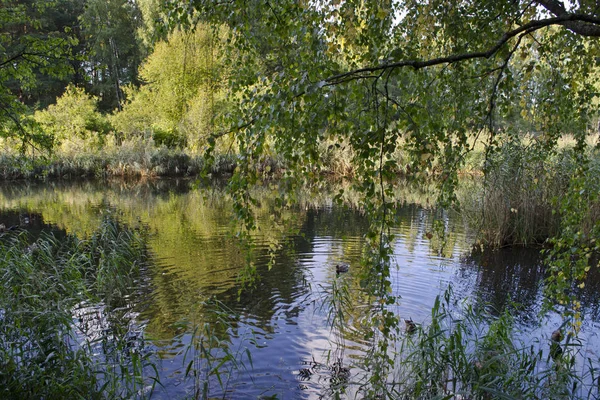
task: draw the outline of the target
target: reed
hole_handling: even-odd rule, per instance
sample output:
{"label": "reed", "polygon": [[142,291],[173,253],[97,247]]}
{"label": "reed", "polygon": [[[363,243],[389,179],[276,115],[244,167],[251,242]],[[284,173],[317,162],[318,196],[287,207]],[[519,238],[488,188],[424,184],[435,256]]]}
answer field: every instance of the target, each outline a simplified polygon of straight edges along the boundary
{"label": "reed", "polygon": [[66,152],[58,150],[51,154],[23,154],[7,149],[0,157],[0,179],[6,180],[25,179],[66,179],[89,178],[124,177],[169,176],[194,176],[204,169],[205,161],[202,155],[194,154],[188,154],[178,149],[170,149],[163,146],[155,147],[152,142],[148,143],[138,140],[131,140],[118,145],[106,146],[100,149],[87,148],[77,152]]}
{"label": "reed", "polygon": [[153,387],[152,366],[149,353],[140,346],[141,338],[132,339],[132,331],[109,323],[107,315],[125,302],[125,292],[133,287],[148,256],[144,237],[140,232],[121,225],[112,218],[106,218],[96,233],[83,240],[71,235],[60,237],[47,234],[32,242],[27,232],[3,233],[0,239],[0,371],[0,397],[25,399],[52,398],[114,398],[145,397],[144,387]]}
{"label": "reed", "polygon": [[[494,248],[513,245],[532,245],[544,243],[547,238],[558,235],[563,216],[556,204],[571,187],[571,182],[579,165],[577,153],[568,146],[549,156],[530,143],[520,141],[506,143],[495,153],[488,156],[485,178],[464,180],[458,193],[461,209],[470,226],[477,230],[481,244]],[[594,149],[588,148],[588,157],[590,161],[585,177],[590,182],[598,182],[597,177],[600,170],[600,158]],[[597,221],[597,211],[600,205],[590,205],[590,215],[585,221]]]}
{"label": "reed", "polygon": [[[209,299],[202,306],[209,310],[203,323],[193,323],[190,344],[185,347],[183,360],[185,371],[185,378],[190,384],[192,390],[189,394],[192,399],[224,398],[227,393],[235,392],[230,383],[242,372],[251,370],[253,366],[252,356],[248,345],[259,346],[251,330],[239,332],[235,322],[239,316],[220,301]],[[233,337],[237,338],[237,345],[233,341]]]}
{"label": "reed", "polygon": [[[386,381],[376,387],[361,385],[363,391],[379,398],[402,399],[531,399],[598,398],[598,360],[586,355],[581,342],[569,336],[559,344],[552,342],[551,333],[532,341],[525,343],[515,325],[510,308],[497,316],[493,316],[484,308],[477,309],[467,304],[457,304],[450,289],[437,298],[431,314],[431,322],[401,336],[395,345],[393,371]],[[562,350],[557,353],[556,344]]]}

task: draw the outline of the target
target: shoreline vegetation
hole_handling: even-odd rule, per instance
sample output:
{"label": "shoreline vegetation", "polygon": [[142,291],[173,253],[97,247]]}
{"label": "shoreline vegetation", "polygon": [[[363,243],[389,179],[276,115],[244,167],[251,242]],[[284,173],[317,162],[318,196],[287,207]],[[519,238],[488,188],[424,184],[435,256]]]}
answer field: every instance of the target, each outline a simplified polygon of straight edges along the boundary
{"label": "shoreline vegetation", "polygon": [[[241,162],[240,155],[233,151],[211,153],[207,161],[206,151],[177,146],[168,146],[157,142],[151,137],[116,141],[109,136],[101,141],[73,140],[71,144],[50,150],[38,150],[29,146],[25,152],[16,140],[0,138],[0,181],[123,177],[129,178],[198,177],[204,174],[227,177],[232,174]],[[563,177],[573,172],[573,165],[567,165],[569,157],[574,157],[575,141],[571,135],[563,135],[556,151],[542,155],[533,154],[544,144],[532,135],[524,135],[520,140],[509,138],[491,154],[486,155],[484,139],[473,145],[473,150],[467,153],[457,173],[461,176],[481,176],[502,172],[511,166],[520,169],[529,167],[528,163],[535,163],[536,173],[542,172],[539,168],[550,168],[554,174],[559,174]],[[352,180],[357,175],[351,159],[355,156],[349,148],[328,146],[322,153],[321,159],[312,166],[314,173],[328,178]],[[286,161],[278,154],[269,154],[249,167],[265,177],[279,178],[286,169]],[[393,172],[396,178],[408,178],[413,174],[409,152],[403,150],[400,142],[393,158],[397,166]],[[583,150],[592,162],[600,162],[600,136],[590,133],[587,142],[587,148]],[[444,179],[444,167],[441,160],[434,160],[426,173],[420,175],[426,181],[439,181]]]}
{"label": "shoreline vegetation", "polygon": [[[43,236],[32,243],[23,233],[0,233],[0,260],[4,260],[4,278],[26,288],[14,299],[7,290],[1,298],[4,322],[3,336],[14,341],[15,346],[3,348],[9,375],[0,375],[6,395],[28,398],[81,395],[94,397],[151,398],[161,385],[157,356],[136,329],[121,330],[117,324],[102,334],[82,340],[88,317],[97,315],[99,304],[107,304],[102,312],[113,315],[121,306],[122,293],[135,288],[152,256],[148,253],[142,231],[107,217],[98,230],[87,235],[70,234],[64,239]],[[399,334],[393,343],[398,349],[386,388],[367,385],[365,394],[372,397],[385,392],[389,398],[431,398],[438,396],[489,398],[504,394],[525,398],[585,398],[595,395],[598,369],[594,359],[580,359],[585,343],[570,334],[558,344],[551,341],[549,332],[532,345],[520,339],[520,332],[508,309],[499,316],[488,315],[486,308],[476,309],[467,302],[458,306],[450,288],[432,308],[432,322],[408,334]],[[465,223],[478,229],[478,238],[474,252],[514,245],[538,246],[561,229],[561,195],[572,182],[578,168],[577,155],[568,141],[551,157],[540,157],[533,142],[508,143],[484,162],[484,154],[476,151],[465,164],[469,168],[456,191]],[[206,164],[203,159],[180,150],[154,146],[151,141],[131,143],[86,153],[56,154],[51,159],[7,152],[0,157],[5,185],[11,185],[19,174],[34,185],[88,178],[98,181],[108,178],[138,178],[150,180],[175,176],[194,178],[200,176]],[[251,367],[230,350],[217,359],[210,351],[219,338],[213,332],[194,327],[194,335],[208,348],[190,348],[194,363],[185,376],[198,399],[220,391],[213,376]],[[434,174],[418,197],[406,181],[398,181],[396,198],[417,203],[434,199],[438,175]],[[588,190],[600,190],[600,156],[596,144],[591,141],[586,150],[589,161],[584,177]],[[352,197],[351,174],[345,175],[332,163],[322,170],[323,177],[346,178],[344,203],[358,207],[361,202]],[[235,167],[235,156],[217,156],[211,175],[226,179]],[[580,229],[584,234],[600,215],[600,203],[590,204]],[[275,183],[284,164],[273,160],[268,168],[256,169]],[[359,371],[372,370],[384,359],[365,359],[352,366]],[[364,384],[358,374],[336,387],[342,393],[347,384]],[[205,365],[221,365],[210,375],[201,375]],[[100,358],[95,355],[106,341],[113,344]],[[49,281],[61,284],[47,284],[42,291],[39,285]],[[337,161],[345,159],[338,154],[330,158]],[[34,268],[43,274],[26,274]],[[432,226],[435,235],[431,245],[439,238]],[[60,378],[69,375],[69,382]],[[72,325],[73,318],[81,324]]]}
{"label": "shoreline vegetation", "polygon": [[144,345],[143,338],[136,334],[137,325],[127,323],[130,306],[127,299],[135,290],[148,264],[147,235],[141,229],[127,226],[117,221],[113,216],[107,215],[96,231],[89,235],[80,237],[62,232],[44,233],[37,238],[23,229],[0,232],[0,268],[2,272],[0,296],[0,338],[0,397],[29,399],[42,398],[130,398],[138,395],[148,384],[153,388],[156,370],[149,358],[153,355]]}
{"label": "shoreline vegetation", "polygon": [[[547,239],[556,236],[561,228],[560,221],[564,216],[560,209],[561,197],[577,175],[581,156],[574,148],[576,142],[567,135],[561,139],[557,151],[549,154],[538,152],[540,144],[534,137],[526,137],[518,141],[506,141],[495,153],[486,155],[483,145],[476,145],[459,170],[460,182],[456,189],[457,206],[453,209],[460,211],[469,226],[479,233],[474,249],[495,249],[510,246],[545,246]],[[0,161],[0,181],[10,182],[19,180],[46,181],[89,179],[101,180],[115,178],[136,179],[184,178],[197,179],[208,177],[226,182],[241,164],[239,156],[232,152],[211,155],[210,165],[203,154],[181,147],[172,148],[156,144],[152,138],[138,138],[117,144],[107,141],[99,148],[81,140],[67,150],[59,150],[51,154],[15,151],[16,145],[5,142]],[[352,185],[355,178],[350,152],[343,148],[326,151],[320,164],[312,167],[314,175],[325,181],[344,181]],[[434,160],[429,176],[415,179],[411,174],[409,157],[400,150],[396,154],[395,163],[400,166],[395,172],[395,179],[412,184],[430,187],[425,206],[435,206],[436,188],[444,179],[442,166]],[[600,183],[595,177],[600,176],[600,149],[597,136],[589,135],[584,152],[587,160],[586,172],[581,176],[588,186],[587,190],[600,192]],[[285,175],[286,163],[280,156],[270,155],[250,167],[264,181],[278,182]],[[581,229],[586,232],[600,216],[600,204],[596,198],[587,205],[586,216],[581,219]]]}
{"label": "shoreline vegetation", "polygon": [[[600,190],[599,95],[600,13],[594,2],[536,1],[489,2],[467,1],[288,1],[248,3],[244,1],[62,0],[46,2],[1,0],[0,19],[0,182],[122,178],[194,177],[227,178],[227,193],[249,263],[239,278],[251,280],[255,273],[250,256],[259,203],[250,192],[265,182],[277,193],[276,216],[297,199],[297,192],[309,187],[314,192],[329,179],[345,179],[351,193],[333,194],[333,202],[348,204],[351,195],[369,220],[361,261],[365,269],[360,291],[380,304],[371,311],[372,331],[381,332],[364,362],[371,365],[367,398],[494,398],[506,394],[521,398],[584,398],[585,373],[596,384],[598,365],[577,369],[568,347],[549,370],[540,364],[548,355],[530,353],[514,341],[510,315],[500,318],[474,341],[467,323],[441,329],[455,320],[441,303],[432,309],[433,325],[417,330],[407,360],[404,386],[395,392],[386,386],[393,370],[404,363],[389,357],[388,344],[395,344],[401,319],[386,308],[397,300],[390,293],[394,209],[401,200],[397,180],[404,179],[418,191],[436,188],[427,206],[436,207],[434,226],[424,235],[433,242],[447,234],[444,213],[458,211],[477,238],[474,252],[511,246],[541,246],[547,271],[544,311],[557,311],[576,341],[582,315],[577,289],[584,289],[590,269],[600,267]],[[85,238],[68,237],[69,249],[53,237],[31,244],[0,231],[0,369],[9,375],[0,375],[0,396],[27,398],[144,398],[144,363],[138,353],[99,379],[90,357],[92,344],[76,353],[62,341],[72,328],[73,307],[85,301],[110,303],[117,297],[106,289],[144,271],[128,262],[145,259],[137,238],[98,233]],[[208,398],[199,380],[193,397]],[[112,242],[95,244],[96,237],[113,238]],[[109,265],[95,256],[108,254]]]}

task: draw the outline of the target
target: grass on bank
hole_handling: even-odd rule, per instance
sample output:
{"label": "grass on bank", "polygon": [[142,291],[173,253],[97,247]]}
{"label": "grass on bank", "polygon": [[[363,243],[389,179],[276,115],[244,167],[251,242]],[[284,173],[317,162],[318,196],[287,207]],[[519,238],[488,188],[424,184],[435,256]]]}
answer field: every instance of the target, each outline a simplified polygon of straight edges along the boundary
{"label": "grass on bank", "polygon": [[32,242],[27,232],[1,232],[0,238],[0,397],[25,399],[54,398],[126,398],[139,395],[144,386],[153,385],[152,376],[145,376],[150,365],[147,353],[132,328],[125,329],[106,315],[116,309],[128,310],[128,297],[139,280],[147,256],[146,239],[140,231],[123,226],[112,219],[106,219],[94,234],[84,239],[69,235],[62,237],[47,234]]}
{"label": "grass on bank", "polygon": [[[60,149],[51,154],[44,152],[37,152],[25,154],[14,150],[14,146],[6,143],[0,145],[3,150],[0,156],[0,180],[31,179],[29,180],[123,177],[184,177],[195,176],[204,170],[206,164],[203,154],[192,153],[176,148],[169,148],[163,145],[156,146],[152,139],[137,138],[125,141],[118,145],[110,141],[100,148],[85,145],[85,141],[67,149]],[[210,172],[217,175],[228,174],[234,170],[237,162],[235,155],[228,153],[217,155]]]}

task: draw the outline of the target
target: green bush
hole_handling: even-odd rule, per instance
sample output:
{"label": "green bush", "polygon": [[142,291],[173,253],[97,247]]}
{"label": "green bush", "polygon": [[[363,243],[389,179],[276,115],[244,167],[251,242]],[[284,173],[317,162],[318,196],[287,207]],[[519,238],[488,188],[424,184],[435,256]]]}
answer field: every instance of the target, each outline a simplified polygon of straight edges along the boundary
{"label": "green bush", "polygon": [[154,128],[152,137],[156,145],[161,146],[165,146],[171,149],[177,148],[181,148],[185,147],[186,143],[185,137],[183,137],[173,130],[167,130],[159,128]]}
{"label": "green bush", "polygon": [[91,147],[96,148],[101,147],[107,134],[113,129],[107,118],[96,110],[97,98],[87,95],[83,89],[70,85],[62,96],[58,98],[56,104],[50,105],[47,109],[35,112],[34,118],[39,124],[44,132],[54,138],[55,146],[64,151],[77,151]]}

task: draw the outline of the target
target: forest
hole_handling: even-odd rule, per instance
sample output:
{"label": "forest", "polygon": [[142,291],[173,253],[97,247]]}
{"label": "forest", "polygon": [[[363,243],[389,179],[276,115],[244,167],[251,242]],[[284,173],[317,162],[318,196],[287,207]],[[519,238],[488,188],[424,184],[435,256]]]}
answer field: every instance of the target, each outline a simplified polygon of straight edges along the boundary
{"label": "forest", "polygon": [[[214,195],[230,208],[229,239],[235,241],[235,278],[237,301],[252,295],[293,252],[288,242],[324,204],[357,212],[347,219],[361,228],[344,226],[360,238],[360,254],[351,261],[335,260],[336,283],[327,289],[330,330],[357,336],[348,326],[360,319],[361,366],[344,366],[343,357],[317,362],[299,370],[298,380],[309,380],[316,370],[327,370],[331,388],[321,398],[391,398],[598,398],[600,360],[585,331],[590,295],[600,263],[600,4],[587,0],[480,1],[416,0],[167,0],[0,0],[0,179],[9,192],[20,185],[53,188],[63,182],[131,180],[159,188],[163,179],[185,179],[185,191],[199,188],[194,217],[217,213],[203,202]],[[18,224],[5,222],[0,212],[1,338],[0,354],[2,397],[145,398],[159,392],[161,374],[151,354],[130,351],[131,330],[111,333],[117,352],[131,352],[127,360],[95,359],[95,341],[74,348],[63,340],[73,332],[74,304],[102,304],[102,311],[128,308],[129,290],[151,275],[154,248],[148,243],[174,227],[151,220],[144,230],[141,207],[137,217],[108,208],[106,219],[78,231],[60,227],[67,240],[33,235],[27,229],[22,205]],[[397,311],[403,302],[396,278],[405,204],[412,203],[428,213],[422,236],[436,258],[458,243],[458,229],[470,238],[463,260],[495,259],[506,249],[536,252],[542,272],[535,322],[560,321],[533,344],[520,342],[517,303],[491,313],[472,304],[457,308],[450,288],[438,295],[420,324]],[[237,307],[228,300],[209,307],[211,317],[187,330],[194,359],[184,370],[194,384],[183,398],[234,398],[242,392],[227,393],[220,370],[251,369],[252,356],[244,362],[219,335],[236,337],[240,315],[233,321],[223,317]],[[353,313],[352,301],[370,304],[364,321]],[[179,229],[203,230],[197,220],[181,218]],[[46,304],[35,293],[52,298],[49,316],[37,318]],[[286,398],[286,392],[266,393],[247,398]],[[88,214],[73,199],[69,213]],[[41,204],[56,213],[35,194],[27,204]],[[185,207],[172,192],[173,211]],[[64,381],[60,371],[75,371],[72,381]],[[216,214],[207,226],[222,230]],[[74,199],[98,196],[76,191]],[[154,206],[166,220],[166,205]],[[473,326],[486,326],[485,332],[473,333]],[[46,375],[47,387],[34,381]],[[175,258],[177,250],[160,248]],[[350,268],[354,282],[343,278]],[[218,381],[221,391],[208,390]],[[99,362],[104,373],[94,373]]]}

